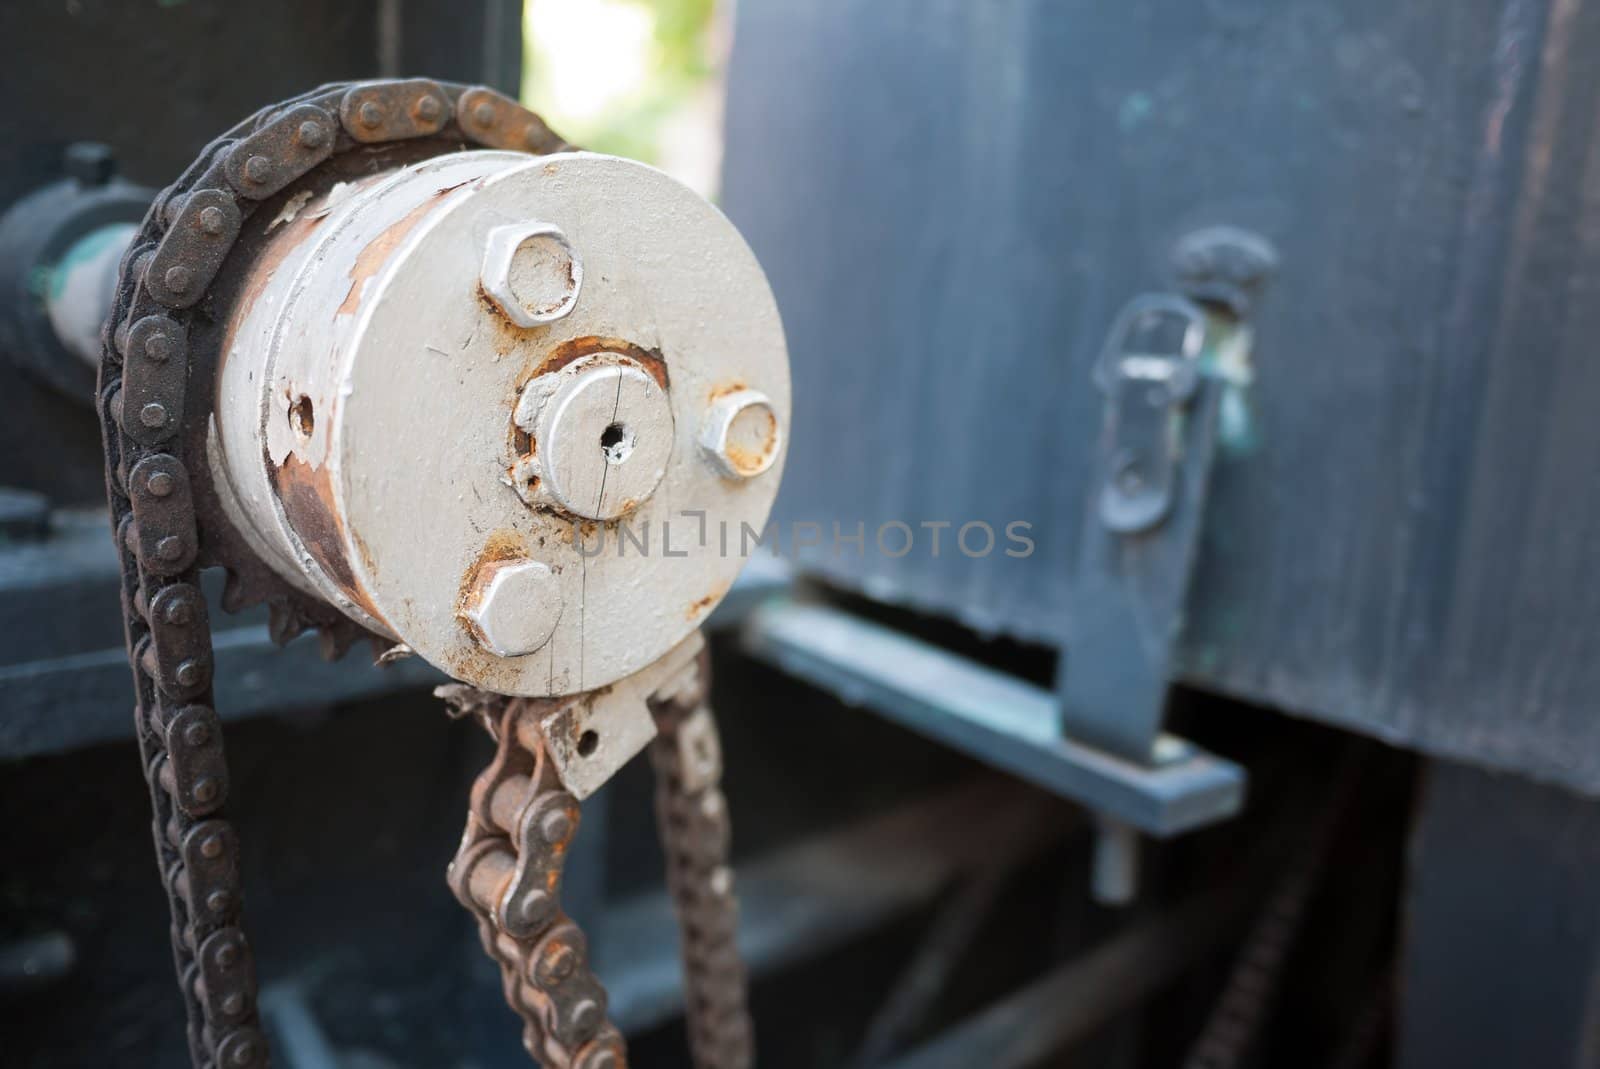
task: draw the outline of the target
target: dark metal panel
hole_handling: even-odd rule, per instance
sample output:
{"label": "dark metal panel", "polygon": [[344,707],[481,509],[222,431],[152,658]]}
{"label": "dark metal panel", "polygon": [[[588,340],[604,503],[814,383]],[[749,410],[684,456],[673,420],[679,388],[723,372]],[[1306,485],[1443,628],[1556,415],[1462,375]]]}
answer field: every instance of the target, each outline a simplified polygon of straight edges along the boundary
{"label": "dark metal panel", "polygon": [[1402,1069],[1457,1065],[1590,1069],[1600,1066],[1600,804],[1558,790],[1437,761],[1430,768],[1413,842],[1406,910],[1404,991],[1397,1064]]}
{"label": "dark metal panel", "polygon": [[[239,3],[232,0],[8,0],[0,5],[0,41],[6,44],[6,61],[0,67],[0,210],[34,188],[62,177],[62,150],[74,141],[101,141],[112,147],[126,177],[157,189],[171,182],[209,140],[260,107],[330,81],[378,76],[391,61],[400,71],[466,82],[486,82],[515,93],[520,82],[522,0],[461,4],[443,0],[276,0],[270,3]],[[57,502],[87,504],[105,499],[98,427],[86,398],[80,405],[35,385],[9,353],[0,352],[0,395],[8,400],[7,418],[0,430],[0,483],[45,491]],[[378,33],[385,9],[396,30],[385,58]]]}
{"label": "dark metal panel", "polygon": [[[808,567],[857,589],[1026,637],[1058,644],[1075,601],[1069,583],[1100,414],[1090,364],[1121,302],[1168,279],[1172,245],[1198,226],[1234,223],[1270,238],[1282,263],[1258,310],[1256,416],[1225,421],[1182,661],[1187,679],[1422,748],[1600,792],[1600,720],[1586,711],[1600,674],[1591,621],[1600,600],[1590,561],[1600,547],[1600,470],[1592,409],[1600,377],[1591,355],[1600,251],[1595,235],[1593,100],[1600,95],[1600,6],[1527,0],[1232,0],[1204,4],[914,0],[750,0],[741,4],[730,81],[725,203],[771,275],[790,335],[797,407],[780,517],[867,528],[869,553],[826,545],[805,555]],[[963,557],[947,530],[937,559],[926,537],[903,559],[870,552],[873,529],[890,520],[1032,521],[1033,555]]]}

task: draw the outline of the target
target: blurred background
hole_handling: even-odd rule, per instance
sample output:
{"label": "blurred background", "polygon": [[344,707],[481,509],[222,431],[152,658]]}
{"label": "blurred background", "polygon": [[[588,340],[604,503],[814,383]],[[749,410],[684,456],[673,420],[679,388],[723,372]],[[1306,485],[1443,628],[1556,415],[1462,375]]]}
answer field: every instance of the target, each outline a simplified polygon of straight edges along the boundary
{"label": "blurred background", "polygon": [[[1595,645],[1600,544],[1597,162],[1600,6],[1567,0],[574,0],[16,0],[0,13],[0,598],[0,1062],[8,1066],[184,1065],[188,1056],[135,741],[90,363],[60,342],[45,312],[67,249],[108,220],[133,222],[209,140],[258,108],[333,80],[413,75],[491,86],[520,99],[575,144],[651,162],[713,200],[741,230],[772,282],[789,340],[796,407],[776,524],[824,532],[753,563],[709,626],[761,1066],[920,1069],[1600,1068],[1600,651]],[[444,717],[426,664],[322,659],[311,635],[275,649],[263,611],[226,616],[210,596],[250,926],[276,1064],[294,1069],[487,1069],[528,1064],[496,971],[444,882],[471,783],[492,752],[475,725]],[[643,761],[588,801],[566,888],[638,1066],[689,1066],[673,925]],[[957,538],[1018,523],[1031,551],[974,553]],[[880,541],[898,523],[912,538],[902,555]]]}

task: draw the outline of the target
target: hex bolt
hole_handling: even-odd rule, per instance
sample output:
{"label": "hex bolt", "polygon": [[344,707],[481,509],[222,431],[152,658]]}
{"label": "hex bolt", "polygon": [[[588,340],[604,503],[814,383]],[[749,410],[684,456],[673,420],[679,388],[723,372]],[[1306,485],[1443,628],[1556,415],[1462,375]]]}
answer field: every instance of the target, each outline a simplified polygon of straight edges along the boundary
{"label": "hex bolt", "polygon": [[580,258],[561,229],[548,223],[530,222],[499,226],[489,233],[479,280],[483,291],[504,316],[517,327],[532,328],[560,320],[572,311],[582,286],[583,270]]}
{"label": "hex bolt", "polygon": [[471,584],[461,616],[481,647],[499,657],[518,657],[536,652],[548,642],[560,618],[563,604],[559,581],[553,572],[543,563],[523,558],[487,562],[480,567]]}
{"label": "hex bolt", "polygon": [[706,458],[721,475],[735,479],[751,479],[771,469],[781,451],[782,435],[776,411],[767,395],[754,389],[739,389],[724,393],[714,399],[702,420],[699,442]]}

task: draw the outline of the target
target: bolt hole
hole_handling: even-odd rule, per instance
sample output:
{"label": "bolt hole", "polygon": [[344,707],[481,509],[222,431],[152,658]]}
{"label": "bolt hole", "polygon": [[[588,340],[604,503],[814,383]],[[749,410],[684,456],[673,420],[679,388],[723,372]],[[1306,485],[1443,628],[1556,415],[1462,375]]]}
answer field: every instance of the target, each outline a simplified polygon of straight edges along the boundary
{"label": "bolt hole", "polygon": [[598,746],[599,740],[597,733],[592,730],[586,730],[580,735],[577,745],[577,750],[580,756],[588,757],[594,754]]}
{"label": "bolt hole", "polygon": [[289,410],[289,421],[296,434],[303,439],[309,439],[312,435],[315,425],[313,404],[308,395],[301,395],[291,406]]}
{"label": "bolt hole", "polygon": [[626,425],[619,423],[611,423],[600,433],[599,445],[608,463],[619,464],[626,460],[633,450],[635,443],[635,436]]}

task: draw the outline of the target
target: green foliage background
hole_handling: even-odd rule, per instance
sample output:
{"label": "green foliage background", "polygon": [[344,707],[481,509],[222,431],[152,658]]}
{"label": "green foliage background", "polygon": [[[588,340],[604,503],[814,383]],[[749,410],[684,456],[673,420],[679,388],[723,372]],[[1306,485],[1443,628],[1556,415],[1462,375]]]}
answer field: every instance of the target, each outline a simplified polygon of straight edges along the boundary
{"label": "green foliage background", "polygon": [[[623,0],[654,12],[654,34],[650,64],[642,90],[597,116],[584,120],[562,114],[550,106],[548,85],[536,59],[537,51],[532,40],[526,42],[527,65],[522,94],[525,103],[548,117],[555,129],[584,148],[657,163],[659,131],[664,120],[682,106],[691,93],[714,73],[709,37],[718,0]],[[528,0],[532,3],[559,3],[563,0]]]}

